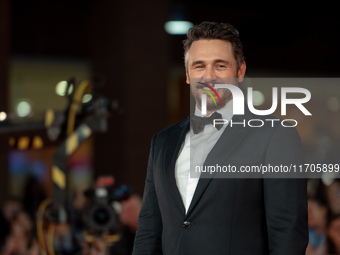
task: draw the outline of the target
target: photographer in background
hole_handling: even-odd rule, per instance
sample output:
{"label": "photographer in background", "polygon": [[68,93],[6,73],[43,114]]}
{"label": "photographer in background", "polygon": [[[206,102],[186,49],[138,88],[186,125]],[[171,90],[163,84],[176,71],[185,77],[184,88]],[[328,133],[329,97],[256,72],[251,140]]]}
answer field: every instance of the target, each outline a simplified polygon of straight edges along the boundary
{"label": "photographer in background", "polygon": [[[102,255],[110,254],[115,255],[130,255],[132,251],[135,234],[137,227],[137,222],[141,204],[141,200],[140,196],[133,194],[131,190],[128,186],[124,185],[117,189],[113,189],[114,179],[111,177],[102,177],[97,180],[96,185],[92,188],[85,190],[84,194],[87,200],[83,206],[83,219],[84,235],[82,245],[82,255],[91,255],[95,254]],[[78,201],[83,200],[78,198]]]}

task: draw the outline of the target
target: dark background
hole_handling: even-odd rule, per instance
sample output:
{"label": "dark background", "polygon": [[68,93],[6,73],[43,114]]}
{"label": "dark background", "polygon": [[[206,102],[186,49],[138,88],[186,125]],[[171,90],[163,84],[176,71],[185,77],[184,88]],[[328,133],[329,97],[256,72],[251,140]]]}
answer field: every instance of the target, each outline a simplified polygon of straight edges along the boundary
{"label": "dark background", "polygon": [[[8,109],[9,71],[11,58],[17,56],[49,58],[58,57],[85,59],[90,62],[92,73],[105,77],[106,85],[95,87],[96,91],[118,101],[125,114],[114,114],[109,120],[109,131],[103,134],[96,134],[94,142],[94,162],[95,176],[113,173],[118,183],[127,183],[138,192],[142,193],[151,138],[154,133],[174,122],[186,117],[188,113],[188,90],[184,82],[183,54],[181,42],[185,36],[167,34],[164,30],[164,23],[174,16],[181,16],[196,24],[206,20],[232,23],[239,31],[243,42],[247,65],[247,75],[251,77],[339,77],[338,60],[340,56],[339,43],[339,17],[330,13],[331,7],[326,11],[283,7],[279,5],[262,7],[257,5],[245,7],[245,4],[232,4],[228,1],[185,1],[181,2],[152,0],[148,1],[60,0],[0,0],[0,84],[2,91],[0,95],[0,111]],[[183,84],[177,110],[173,111],[169,106],[168,83],[174,76],[179,77]],[[7,155],[4,151],[0,156],[2,180],[8,179],[7,166]],[[8,187],[3,184],[0,191],[5,197]]]}

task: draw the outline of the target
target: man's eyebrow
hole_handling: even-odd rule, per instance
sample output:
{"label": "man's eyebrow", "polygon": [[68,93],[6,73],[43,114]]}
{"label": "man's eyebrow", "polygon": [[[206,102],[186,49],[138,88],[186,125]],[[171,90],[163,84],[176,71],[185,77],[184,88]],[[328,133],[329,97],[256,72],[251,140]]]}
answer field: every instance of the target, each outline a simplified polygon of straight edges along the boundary
{"label": "man's eyebrow", "polygon": [[221,59],[215,59],[214,62],[217,63],[223,63],[229,66],[231,65],[231,62],[227,60]]}
{"label": "man's eyebrow", "polygon": [[192,66],[194,66],[198,64],[202,64],[206,61],[200,60],[195,60],[197,61],[193,61],[191,65]]}

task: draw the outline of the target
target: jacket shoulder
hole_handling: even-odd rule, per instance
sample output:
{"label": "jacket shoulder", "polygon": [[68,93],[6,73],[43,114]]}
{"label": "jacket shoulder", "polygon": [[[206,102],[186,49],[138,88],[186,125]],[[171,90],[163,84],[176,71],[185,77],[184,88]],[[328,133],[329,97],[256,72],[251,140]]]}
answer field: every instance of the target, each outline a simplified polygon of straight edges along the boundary
{"label": "jacket shoulder", "polygon": [[160,137],[169,135],[173,130],[180,128],[180,129],[184,128],[188,128],[189,130],[189,118],[187,118],[185,119],[180,121],[167,127],[164,129],[156,133],[154,136],[158,136]]}

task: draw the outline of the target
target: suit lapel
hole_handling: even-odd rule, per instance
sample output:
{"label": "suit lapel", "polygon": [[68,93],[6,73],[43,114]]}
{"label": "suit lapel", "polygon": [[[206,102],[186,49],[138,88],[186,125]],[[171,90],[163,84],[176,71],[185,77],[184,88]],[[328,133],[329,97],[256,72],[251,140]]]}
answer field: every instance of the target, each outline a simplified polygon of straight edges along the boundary
{"label": "suit lapel", "polygon": [[185,213],[185,208],[183,204],[182,199],[177,186],[175,176],[175,164],[179,153],[185,138],[186,134],[189,129],[189,119],[187,119],[183,122],[182,122],[176,127],[172,129],[167,142],[166,146],[166,150],[164,163],[165,177],[166,175],[168,186],[169,184],[170,191],[174,198],[176,204],[183,214]]}
{"label": "suit lapel", "polygon": [[[237,124],[232,127],[228,126],[225,130],[208,155],[204,163],[204,166],[213,166],[217,164],[222,165],[225,161],[232,153],[232,152],[238,145],[245,136],[248,133],[249,129],[240,124]],[[203,194],[213,178],[214,174],[207,173],[208,177],[201,176],[196,188],[193,198],[189,207],[187,215],[189,215]],[[239,115],[234,115],[232,119],[234,123],[239,122],[243,122],[244,119],[247,122],[250,117],[250,112],[247,112],[245,116]],[[204,173],[200,174],[204,176]]]}

